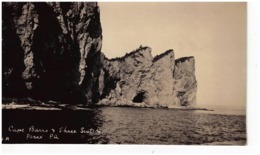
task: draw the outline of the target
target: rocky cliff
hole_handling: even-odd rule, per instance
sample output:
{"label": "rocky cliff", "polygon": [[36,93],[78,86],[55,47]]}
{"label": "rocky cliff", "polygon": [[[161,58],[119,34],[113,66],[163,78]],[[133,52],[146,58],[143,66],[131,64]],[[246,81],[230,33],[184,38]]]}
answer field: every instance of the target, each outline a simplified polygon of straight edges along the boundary
{"label": "rocky cliff", "polygon": [[63,102],[73,102],[71,101],[85,102],[85,96],[90,88],[94,79],[92,57],[101,50],[102,42],[102,31],[99,16],[99,8],[96,3],[85,3],[81,2],[75,3],[69,3],[49,2],[45,3],[31,2],[23,3],[2,3],[3,15],[3,66],[3,96],[27,96],[42,100],[57,100]]}
{"label": "rocky cliff", "polygon": [[193,57],[182,58],[175,60],[174,54],[173,50],[169,50],[153,58],[150,47],[142,47],[128,54],[123,57],[109,60],[103,54],[100,62],[103,62],[100,77],[99,75],[100,83],[99,81],[100,87],[101,99],[97,104],[103,105],[124,106],[151,107],[169,107],[167,108],[189,107],[195,105],[196,101],[196,92],[197,84],[195,74],[195,62]]}
{"label": "rocky cliff", "polygon": [[2,41],[3,71],[3,98],[16,98],[20,99],[29,98],[36,100],[45,101],[53,100],[54,101],[72,104],[90,104],[124,106],[153,107],[170,107],[193,106],[196,102],[196,92],[197,84],[195,74],[195,61],[193,57],[182,58],[175,60],[174,54],[173,50],[169,50],[160,55],[153,57],[151,53],[151,48],[147,47],[142,47],[120,58],[109,59],[101,52],[102,40],[102,32],[99,14],[99,8],[96,2],[52,2],[42,3],[36,2],[10,3],[4,2],[2,5],[3,14],[2,23],[2,31],[3,37]]}

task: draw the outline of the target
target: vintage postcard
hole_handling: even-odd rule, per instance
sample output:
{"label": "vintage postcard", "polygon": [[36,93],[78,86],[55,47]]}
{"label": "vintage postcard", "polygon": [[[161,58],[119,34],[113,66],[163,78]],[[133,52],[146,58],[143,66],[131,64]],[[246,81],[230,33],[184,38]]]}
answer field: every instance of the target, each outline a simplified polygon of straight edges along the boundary
{"label": "vintage postcard", "polygon": [[179,2],[49,2],[2,2],[2,144],[55,144],[142,144],[175,145],[247,145],[246,116],[246,57],[247,49],[246,44],[247,6],[246,2],[183,3]]}

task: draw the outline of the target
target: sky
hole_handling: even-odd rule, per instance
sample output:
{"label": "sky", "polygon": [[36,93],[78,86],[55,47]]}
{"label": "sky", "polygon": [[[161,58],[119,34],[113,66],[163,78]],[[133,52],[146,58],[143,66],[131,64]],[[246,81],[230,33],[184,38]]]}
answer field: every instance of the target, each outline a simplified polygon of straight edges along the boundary
{"label": "sky", "polygon": [[197,105],[212,105],[235,106],[246,107],[246,58],[247,46],[246,42],[247,30],[246,24],[247,20],[246,3],[212,3],[179,3],[175,2],[155,3],[144,3],[104,2],[99,2],[100,10],[100,15],[103,33],[103,41],[102,50],[108,58],[123,56],[126,52],[130,52],[141,45],[151,47],[153,56],[164,52],[169,49],[173,49],[176,58],[187,56],[195,56],[195,72],[198,83],[197,101]]}

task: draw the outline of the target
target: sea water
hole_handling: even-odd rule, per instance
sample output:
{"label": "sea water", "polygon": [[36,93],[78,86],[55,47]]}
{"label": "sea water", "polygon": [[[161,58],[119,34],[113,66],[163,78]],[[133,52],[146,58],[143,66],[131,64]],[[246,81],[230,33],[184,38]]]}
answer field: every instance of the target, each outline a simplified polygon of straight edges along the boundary
{"label": "sea water", "polygon": [[98,144],[156,144],[179,145],[246,145],[246,120],[245,113],[237,112],[224,112],[220,110],[211,111],[189,110],[163,109],[140,108],[122,107],[102,107],[93,109],[79,110],[34,110],[6,109],[2,110],[3,114],[2,120],[2,143],[75,143]]}

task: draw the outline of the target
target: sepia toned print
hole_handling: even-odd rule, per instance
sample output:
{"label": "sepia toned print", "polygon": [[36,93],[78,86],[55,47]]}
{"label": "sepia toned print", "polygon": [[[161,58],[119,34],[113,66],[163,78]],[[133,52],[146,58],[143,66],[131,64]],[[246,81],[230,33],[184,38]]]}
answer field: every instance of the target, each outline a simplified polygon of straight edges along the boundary
{"label": "sepia toned print", "polygon": [[3,114],[2,129],[2,143],[38,143],[133,144],[201,145],[246,145],[246,84],[246,3],[141,3],[53,2],[2,2],[2,35],[3,79],[2,110]]}

